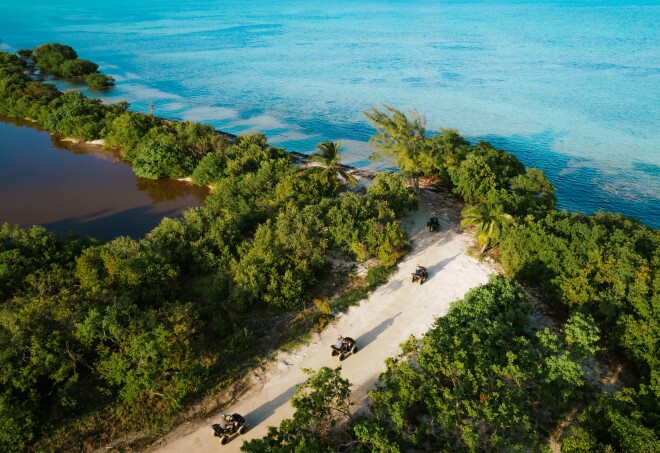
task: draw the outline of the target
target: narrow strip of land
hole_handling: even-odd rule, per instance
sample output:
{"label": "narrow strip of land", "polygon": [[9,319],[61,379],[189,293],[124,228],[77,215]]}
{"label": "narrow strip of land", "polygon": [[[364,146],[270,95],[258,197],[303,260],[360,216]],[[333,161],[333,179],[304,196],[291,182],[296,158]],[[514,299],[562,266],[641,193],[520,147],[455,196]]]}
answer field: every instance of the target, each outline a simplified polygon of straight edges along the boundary
{"label": "narrow strip of land", "polygon": [[[442,231],[430,233],[425,227],[431,211],[438,212],[443,218],[443,213],[432,206],[433,197],[422,193],[420,210],[410,216],[403,225],[413,239],[413,250],[399,265],[397,271],[386,284],[382,286],[358,306],[352,308],[308,344],[289,354],[280,353],[265,373],[255,374],[252,388],[234,405],[225,411],[243,414],[249,425],[249,431],[243,436],[234,437],[227,445],[221,446],[212,434],[211,424],[217,422],[219,415],[198,423],[185,424],[156,443],[149,451],[185,453],[217,451],[238,452],[244,440],[263,437],[267,432],[268,426],[278,426],[281,420],[292,416],[293,410],[288,401],[296,390],[295,385],[303,383],[306,378],[302,368],[317,370],[324,366],[335,367],[340,364],[336,357],[331,357],[330,345],[334,343],[338,334],[355,338],[360,348],[356,355],[347,357],[342,363],[342,375],[353,384],[353,400],[363,402],[367,390],[375,384],[380,373],[384,371],[386,358],[397,355],[400,344],[410,336],[424,333],[431,327],[436,317],[444,315],[448,310],[450,303],[462,297],[470,289],[486,282],[491,269],[465,253],[470,241],[468,234],[454,232],[455,223],[441,218]],[[426,266],[430,276],[422,285],[411,282],[411,273],[417,264]]]}

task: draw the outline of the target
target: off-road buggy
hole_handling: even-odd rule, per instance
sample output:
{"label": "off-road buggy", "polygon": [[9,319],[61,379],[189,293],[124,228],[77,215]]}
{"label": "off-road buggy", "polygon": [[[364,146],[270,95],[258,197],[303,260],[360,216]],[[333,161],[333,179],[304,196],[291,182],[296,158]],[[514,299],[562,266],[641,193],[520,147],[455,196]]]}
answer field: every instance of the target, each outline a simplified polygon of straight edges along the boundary
{"label": "off-road buggy", "polygon": [[412,282],[414,283],[418,281],[420,282],[420,286],[427,279],[428,275],[428,271],[424,268],[422,268],[412,273]]}
{"label": "off-road buggy", "polygon": [[435,231],[439,231],[440,227],[439,220],[437,216],[433,215],[427,223],[427,226],[429,230],[429,232]]}
{"label": "off-road buggy", "polygon": [[247,425],[245,419],[239,414],[235,413],[231,415],[223,414],[224,419],[227,423],[224,427],[220,424],[213,424],[212,427],[214,436],[219,438],[219,442],[223,445],[227,443],[232,436],[237,435],[241,435],[247,432]]}
{"label": "off-road buggy", "polygon": [[355,340],[349,337],[340,337],[341,341],[341,347],[339,347],[335,344],[331,345],[332,352],[332,356],[338,356],[339,361],[343,361],[349,354],[354,354],[358,352],[358,347]]}

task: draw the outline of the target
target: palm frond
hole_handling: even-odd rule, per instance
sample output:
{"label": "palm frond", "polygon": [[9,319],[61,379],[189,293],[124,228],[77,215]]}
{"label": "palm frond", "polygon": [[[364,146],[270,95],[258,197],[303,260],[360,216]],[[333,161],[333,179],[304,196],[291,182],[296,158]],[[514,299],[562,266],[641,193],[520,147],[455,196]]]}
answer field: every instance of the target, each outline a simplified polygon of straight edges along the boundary
{"label": "palm frond", "polygon": [[338,172],[346,181],[349,185],[354,186],[356,185],[358,181],[357,180],[353,175],[343,170],[339,169]]}

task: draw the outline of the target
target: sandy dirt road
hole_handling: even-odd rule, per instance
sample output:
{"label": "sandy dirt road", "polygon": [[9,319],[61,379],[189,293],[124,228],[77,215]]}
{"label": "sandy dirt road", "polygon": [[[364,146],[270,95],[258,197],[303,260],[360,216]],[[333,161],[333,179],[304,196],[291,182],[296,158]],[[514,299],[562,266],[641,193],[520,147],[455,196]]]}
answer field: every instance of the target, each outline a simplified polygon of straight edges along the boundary
{"label": "sandy dirt road", "polygon": [[[342,375],[353,384],[353,401],[364,402],[367,390],[373,386],[385,368],[385,359],[400,353],[399,345],[411,335],[421,335],[431,327],[436,317],[446,314],[450,303],[464,296],[468,290],[486,282],[492,270],[466,254],[465,250],[471,241],[469,235],[453,232],[454,223],[442,220],[441,232],[428,232],[425,225],[431,211],[440,212],[428,203],[428,194],[422,200],[420,209],[403,224],[413,240],[413,251],[400,262],[398,269],[388,282],[375,291],[370,297],[340,316],[319,335],[315,335],[310,343],[291,353],[280,353],[264,374],[254,381],[252,388],[225,412],[242,413],[249,425],[249,430],[245,435],[232,438],[228,444],[221,446],[212,433],[211,424],[218,421],[220,414],[203,421],[183,425],[154,444],[149,452],[195,453],[210,452],[238,452],[244,440],[263,437],[267,432],[268,426],[278,426],[281,420],[291,417],[294,412],[288,401],[295,392],[295,386],[304,382],[306,378],[302,368],[317,370],[324,366],[334,367],[342,364]],[[355,338],[361,350],[355,355],[347,357],[342,363],[330,355],[330,345],[334,343],[338,334]],[[411,282],[411,273],[417,264],[426,265],[430,276],[423,285]]]}

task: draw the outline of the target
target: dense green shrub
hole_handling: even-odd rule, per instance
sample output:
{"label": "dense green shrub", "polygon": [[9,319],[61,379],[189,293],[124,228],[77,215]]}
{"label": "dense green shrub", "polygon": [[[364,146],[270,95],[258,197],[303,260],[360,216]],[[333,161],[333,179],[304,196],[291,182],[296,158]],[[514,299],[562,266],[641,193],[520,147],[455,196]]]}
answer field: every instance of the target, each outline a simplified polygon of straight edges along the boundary
{"label": "dense green shrub", "polygon": [[124,237],[120,237],[100,247],[86,249],[77,260],[76,269],[76,275],[83,289],[93,293],[105,291],[111,291],[117,294],[128,295],[133,300],[155,303],[172,298],[177,295],[179,289],[177,277],[179,272],[176,264],[166,261],[163,257],[144,246],[140,242]]}
{"label": "dense green shrub", "polygon": [[368,271],[365,279],[368,286],[374,288],[386,282],[395,269],[395,267],[391,266],[374,266],[376,267],[371,267]]}
{"label": "dense green shrub", "polygon": [[566,441],[565,451],[601,451],[606,447],[624,451],[655,451],[658,444],[657,430],[660,426],[660,408],[657,403],[660,399],[660,326],[657,307],[660,301],[660,232],[618,215],[601,213],[591,216],[555,212],[536,222],[530,217],[524,222],[508,225],[500,246],[501,260],[506,270],[521,279],[542,287],[552,300],[556,300],[572,313],[582,313],[594,316],[614,351],[621,351],[636,364],[641,384],[639,391],[632,387],[625,388],[613,396],[604,396],[588,408],[581,417],[581,423],[571,429]]}
{"label": "dense green shrub", "polygon": [[487,285],[469,292],[463,300],[454,303],[446,316],[437,319],[433,328],[420,339],[411,338],[402,345],[402,354],[395,359],[388,359],[386,372],[381,375],[381,384],[371,392],[374,418],[362,428],[355,428],[361,441],[373,448],[382,441],[397,446],[401,450],[446,451],[541,450],[543,445],[541,431],[549,429],[568,411],[577,398],[576,390],[585,384],[581,366],[595,351],[599,332],[588,319],[578,316],[570,320],[559,335],[545,329],[533,336],[528,327],[528,315],[530,308],[518,285],[502,277],[492,277]]}
{"label": "dense green shrub", "polygon": [[[73,325],[85,302],[67,292],[53,297],[15,297],[11,304],[0,307],[0,339],[4,347],[0,350],[0,417],[0,450],[5,451],[22,451],[21,446],[50,428],[53,420],[72,415],[85,400],[84,393],[80,393],[79,380],[84,374],[81,349],[75,340]],[[49,417],[43,416],[40,411],[48,407]]]}
{"label": "dense green shrub", "polygon": [[529,282],[540,285],[569,309],[594,315],[612,343],[623,346],[631,359],[648,372],[658,368],[660,329],[654,307],[658,299],[660,233],[634,221],[613,214],[599,214],[592,216],[554,212],[538,222],[532,221],[510,225],[503,236],[500,249],[502,263],[507,271]]}
{"label": "dense green shrub", "polygon": [[[287,246],[292,243],[283,243],[274,230],[274,225],[269,221],[257,228],[253,241],[239,248],[240,261],[235,265],[234,274],[237,290],[241,291],[242,295],[237,295],[236,300],[247,306],[255,305],[259,300],[273,306],[295,309],[302,308],[305,291],[314,280],[314,267],[320,265],[314,261],[315,255],[308,257],[296,252],[295,248]],[[320,254],[323,249],[317,249]]]}
{"label": "dense green shrub", "polygon": [[171,134],[179,146],[197,159],[209,152],[214,151],[220,151],[228,146],[228,141],[224,135],[217,134],[214,128],[208,125],[187,121],[167,121],[165,124],[168,128],[167,132]]}
{"label": "dense green shrub", "polygon": [[455,186],[454,191],[462,197],[467,203],[472,204],[485,200],[490,192],[498,187],[497,180],[497,176],[493,169],[489,166],[486,157],[476,154],[471,154],[461,163],[452,180]]}
{"label": "dense green shrub", "polygon": [[458,167],[456,171],[450,174],[457,193],[468,203],[471,204],[483,201],[488,197],[489,192],[508,187],[511,179],[521,174],[525,168],[516,158],[507,152],[495,150],[490,144],[482,142],[472,148],[467,156]]}
{"label": "dense green shrub", "polygon": [[17,55],[6,52],[0,52],[0,67],[10,72],[19,71],[23,71],[26,66],[26,61]]}
{"label": "dense green shrub", "polygon": [[273,198],[276,203],[281,206],[292,205],[302,208],[311,204],[322,203],[318,200],[322,200],[334,197],[339,187],[338,179],[326,173],[321,172],[316,168],[309,168],[286,173],[279,180],[274,190]]}
{"label": "dense green shrub", "polygon": [[367,186],[367,192],[371,199],[386,201],[393,211],[400,217],[406,211],[417,209],[417,198],[412,189],[407,188],[405,180],[400,174],[392,172],[378,172],[371,184]]}
{"label": "dense green shrub", "polygon": [[285,159],[290,162],[290,158],[284,150],[267,145],[266,138],[262,133],[249,133],[238,137],[234,145],[227,149],[227,154],[229,158],[225,171],[225,176],[238,176],[258,170],[263,162],[265,162],[276,159]]}
{"label": "dense green shrub", "polygon": [[21,56],[26,59],[33,59],[36,67],[45,73],[64,78],[78,79],[83,78],[90,86],[98,88],[113,86],[114,82],[112,77],[101,74],[97,72],[98,68],[97,64],[85,59],[79,59],[77,53],[69,46],[56,43],[52,43],[39,46],[32,51],[23,51]]}
{"label": "dense green shrub", "polygon": [[[85,248],[95,245],[94,241],[72,238],[64,240],[40,227],[24,229],[5,224],[0,231],[0,340],[4,346],[0,350],[0,440],[0,451],[24,451],[28,444],[51,426],[51,421],[70,416],[85,399],[78,387],[82,371],[82,352],[75,340],[73,324],[84,310],[86,300],[78,298],[73,290],[76,283],[73,267],[74,260]],[[48,416],[42,415],[46,407]]]}
{"label": "dense green shrub", "polygon": [[86,346],[99,345],[95,370],[99,379],[116,389],[120,398],[125,404],[144,403],[154,400],[165,400],[167,410],[178,410],[185,397],[199,390],[199,379],[205,372],[199,363],[199,356],[191,353],[199,319],[192,304],[176,303],[165,304],[157,310],[141,309],[120,298],[115,304],[102,306],[89,311],[85,319],[76,325],[79,341]]}
{"label": "dense green shrub", "polygon": [[82,93],[76,92],[66,92],[50,102],[46,109],[43,109],[37,119],[48,129],[65,135],[70,137],[83,139],[88,141],[100,138],[102,130],[104,126],[105,108],[100,100],[87,98]]}
{"label": "dense green shrub", "polygon": [[568,453],[610,451],[617,451],[654,452],[660,450],[660,401],[655,393],[650,391],[646,386],[642,385],[638,390],[631,388],[625,388],[612,394],[601,395],[578,419],[578,424],[572,426],[562,439],[562,452]]}
{"label": "dense green shrub", "polygon": [[88,60],[78,59],[72,60],[67,60],[62,63],[59,68],[59,75],[66,78],[78,78],[95,73],[98,68],[98,65]]}
{"label": "dense green shrub", "polygon": [[272,190],[283,176],[291,170],[289,164],[286,160],[264,161],[257,171],[240,176],[232,176],[224,178],[215,184],[213,192],[206,200],[206,206],[213,214],[232,219],[242,232],[253,231],[257,225],[263,222],[273,213],[277,206],[274,199],[269,196]]}
{"label": "dense green shrub", "polygon": [[86,83],[91,87],[96,88],[105,88],[113,86],[115,81],[113,77],[103,74],[95,72],[96,73],[86,73],[84,78]]}
{"label": "dense green shrub", "polygon": [[509,182],[511,191],[500,189],[498,197],[506,207],[506,212],[516,216],[523,217],[531,215],[537,218],[543,217],[547,214],[555,209],[556,199],[555,193],[555,188],[542,171],[532,168],[528,168],[525,173],[511,178]]}
{"label": "dense green shrub", "polygon": [[152,115],[147,115],[142,113],[136,112],[125,111],[108,123],[102,134],[106,145],[113,148],[121,148],[124,156],[127,160],[131,161],[136,157],[138,145],[143,141],[147,133],[153,128],[160,124],[160,120]]}
{"label": "dense green shrub", "polygon": [[460,165],[467,156],[470,150],[470,143],[462,137],[456,129],[441,129],[439,134],[430,137],[428,147],[429,151],[424,164],[425,174],[442,178],[445,183],[451,185],[452,177],[458,169]]}
{"label": "dense green shrub", "polygon": [[54,277],[60,274],[60,270],[71,270],[73,260],[86,248],[96,244],[95,240],[72,238],[65,240],[39,226],[26,229],[4,223],[0,229],[0,303],[8,299],[12,295],[17,295],[36,291],[41,294],[56,294],[59,290],[59,285],[65,283],[56,281]]}
{"label": "dense green shrub", "polygon": [[151,179],[155,179],[165,177],[180,178],[189,175],[192,171],[196,163],[194,157],[179,148],[176,144],[163,140],[149,140],[138,149],[138,156],[133,162],[133,167],[134,173],[138,176]]}
{"label": "dense green shrub", "polygon": [[334,244],[360,261],[364,261],[371,257],[378,257],[381,262],[387,266],[394,264],[402,254],[407,238],[396,222],[394,212],[386,202],[368,197],[363,199],[353,193],[342,194],[334,206],[327,212],[331,237]]}
{"label": "dense green shrub", "polygon": [[68,61],[76,60],[78,56],[74,49],[68,46],[57,43],[47,44],[41,45],[33,49],[32,56],[36,65],[40,70],[57,76],[62,75],[61,70],[62,64]]}
{"label": "dense green shrub", "polygon": [[224,171],[226,167],[227,157],[224,153],[210,152],[203,157],[195,168],[192,174],[192,178],[195,183],[202,185],[208,185],[222,179],[225,175]]}

